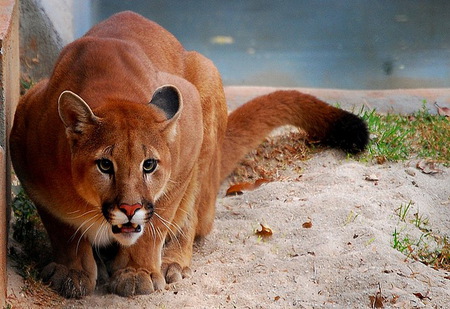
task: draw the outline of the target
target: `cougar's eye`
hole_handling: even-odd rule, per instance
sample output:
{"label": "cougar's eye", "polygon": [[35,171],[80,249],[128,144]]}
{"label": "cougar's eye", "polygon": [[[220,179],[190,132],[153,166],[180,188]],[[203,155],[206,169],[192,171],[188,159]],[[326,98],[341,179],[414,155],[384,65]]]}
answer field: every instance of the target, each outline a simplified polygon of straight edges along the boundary
{"label": "cougar's eye", "polygon": [[107,159],[100,159],[96,161],[98,167],[101,172],[107,174],[113,174],[114,172],[114,167],[113,162]]}
{"label": "cougar's eye", "polygon": [[151,173],[156,169],[157,165],[157,160],[153,159],[148,159],[143,162],[143,172],[146,173]]}

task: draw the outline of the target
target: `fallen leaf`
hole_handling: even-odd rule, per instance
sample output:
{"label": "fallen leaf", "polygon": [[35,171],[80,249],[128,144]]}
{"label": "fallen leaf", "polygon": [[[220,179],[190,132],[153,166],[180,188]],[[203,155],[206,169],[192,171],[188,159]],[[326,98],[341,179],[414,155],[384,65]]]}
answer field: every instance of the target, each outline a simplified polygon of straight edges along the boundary
{"label": "fallen leaf", "polygon": [[257,229],[255,232],[256,235],[262,238],[268,238],[272,236],[273,234],[273,232],[271,228],[260,223],[261,229]]}
{"label": "fallen leaf", "polygon": [[370,302],[371,309],[372,308],[384,308],[383,299],[381,295],[377,292],[376,296],[369,296]]}
{"label": "fallen leaf", "polygon": [[424,298],[430,299],[428,296],[428,291],[427,293],[424,297],[424,295],[420,293],[413,293],[413,295],[414,295],[421,300],[426,299]]}
{"label": "fallen leaf", "polygon": [[274,299],[274,301],[278,301],[280,298],[280,296],[276,296]]}
{"label": "fallen leaf", "polygon": [[392,297],[392,299],[390,301],[391,304],[396,304],[399,297],[399,295],[394,294]]}
{"label": "fallen leaf", "polygon": [[421,160],[416,164],[416,168],[420,169],[423,173],[428,174],[433,174],[440,173],[443,171],[436,167],[436,161],[431,160],[427,159],[423,159],[425,160]]}
{"label": "fallen leaf", "polygon": [[450,108],[446,107],[440,107],[437,103],[436,101],[434,104],[436,106],[438,114],[442,116],[450,117]]}
{"label": "fallen leaf", "polygon": [[386,163],[387,160],[385,156],[376,156],[375,159],[376,163],[380,165],[382,165],[382,164]]}
{"label": "fallen leaf", "polygon": [[384,308],[384,304],[385,298],[382,296],[381,287],[379,283],[379,289],[376,293],[375,296],[369,296],[371,309],[372,308]]}
{"label": "fallen leaf", "polygon": [[304,222],[302,225],[303,228],[311,228],[312,226],[312,222],[310,218],[308,222]]}
{"label": "fallen leaf", "polygon": [[226,192],[226,196],[242,195],[244,190],[245,191],[249,191],[254,190],[263,184],[271,181],[265,178],[262,178],[257,180],[253,183],[246,182],[240,183],[230,186]]}

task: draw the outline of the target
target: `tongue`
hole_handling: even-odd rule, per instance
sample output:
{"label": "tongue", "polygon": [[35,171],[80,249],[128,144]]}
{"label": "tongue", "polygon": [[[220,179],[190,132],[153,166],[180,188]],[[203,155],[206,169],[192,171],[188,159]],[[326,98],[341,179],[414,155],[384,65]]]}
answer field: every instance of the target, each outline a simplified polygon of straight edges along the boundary
{"label": "tongue", "polygon": [[122,225],[115,225],[112,227],[112,231],[114,234],[123,233],[137,233],[141,231],[141,226],[136,224],[133,224],[129,222],[129,223]]}

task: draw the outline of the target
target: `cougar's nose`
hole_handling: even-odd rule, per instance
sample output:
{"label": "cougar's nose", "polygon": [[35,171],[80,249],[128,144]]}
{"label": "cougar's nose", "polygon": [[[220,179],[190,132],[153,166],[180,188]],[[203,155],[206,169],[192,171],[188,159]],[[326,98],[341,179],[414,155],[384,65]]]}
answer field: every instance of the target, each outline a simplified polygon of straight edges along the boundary
{"label": "cougar's nose", "polygon": [[119,207],[120,211],[121,211],[127,216],[130,221],[136,212],[137,211],[142,208],[142,205],[140,204],[129,205],[127,204],[121,204]]}

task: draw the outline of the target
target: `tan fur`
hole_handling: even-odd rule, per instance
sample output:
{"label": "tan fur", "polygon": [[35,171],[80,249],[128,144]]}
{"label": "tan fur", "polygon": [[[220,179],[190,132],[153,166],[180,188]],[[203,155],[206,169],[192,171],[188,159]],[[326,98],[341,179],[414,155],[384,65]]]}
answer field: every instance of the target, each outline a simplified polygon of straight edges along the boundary
{"label": "tan fur", "polygon": [[[36,204],[52,243],[55,261],[42,270],[44,278],[65,297],[81,297],[92,292],[96,285],[97,271],[91,246],[101,247],[116,242],[122,243],[111,265],[110,291],[125,296],[150,293],[189,274],[194,237],[207,235],[212,228],[216,196],[220,183],[233,169],[238,161],[268,133],[275,127],[285,124],[293,124],[303,128],[314,138],[325,139],[333,122],[342,115],[341,111],[314,98],[294,91],[282,91],[258,98],[246,104],[228,117],[221,79],[212,62],[196,52],[187,52],[172,35],[154,23],[134,13],[123,12],[96,26],[83,37],[67,46],[61,53],[50,79],[40,82],[23,97],[18,107],[10,140],[14,168],[28,194]],[[113,234],[112,225],[126,224],[128,220],[143,227],[143,232]],[[157,159],[157,168],[149,173],[144,172],[145,161]],[[125,205],[142,205],[132,218],[126,218],[125,212],[133,207]],[[107,169],[110,161],[113,165],[113,171]]]}

